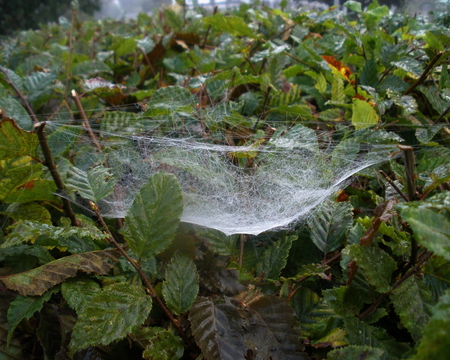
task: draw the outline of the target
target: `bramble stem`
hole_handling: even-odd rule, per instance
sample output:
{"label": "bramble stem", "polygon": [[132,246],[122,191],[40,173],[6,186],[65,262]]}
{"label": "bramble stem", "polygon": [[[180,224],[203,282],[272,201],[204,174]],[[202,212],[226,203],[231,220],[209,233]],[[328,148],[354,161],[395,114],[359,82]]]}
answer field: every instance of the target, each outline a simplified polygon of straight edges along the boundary
{"label": "bramble stem", "polygon": [[383,170],[378,171],[382,174],[389,183],[397,192],[405,201],[409,201],[407,196],[403,193],[393,181]]}
{"label": "bramble stem", "polygon": [[[413,201],[417,200],[416,194],[415,173],[415,162],[413,148],[410,146],[399,145],[399,148],[404,152],[405,166],[405,180],[407,185],[407,189],[408,197],[409,201]],[[412,236],[411,241],[411,265],[413,265],[417,262],[418,250],[418,245],[416,240]]]}
{"label": "bramble stem", "polygon": [[442,52],[438,52],[430,62],[423,72],[421,76],[404,92],[404,96],[409,94],[418,86],[423,83],[423,82],[426,78],[437,62],[441,57],[443,54]]}
{"label": "bramble stem", "polygon": [[83,125],[88,134],[96,148],[101,153],[103,152],[100,145],[99,145],[98,141],[93,132],[86,115],[78,95],[76,91],[72,89],[72,95],[74,99],[83,121]]}
{"label": "bramble stem", "polygon": [[373,302],[371,306],[358,316],[359,319],[362,320],[376,309],[386,297],[388,297],[392,292],[394,290],[398,287],[411,276],[415,274],[419,269],[434,253],[431,252],[427,253],[417,262],[413,268],[409,270],[406,274],[393,285],[390,291],[379,296],[377,300]]}
{"label": "bramble stem", "polygon": [[92,208],[96,214],[101,224],[110,237],[108,240],[126,259],[135,269],[138,273],[145,287],[147,292],[159,305],[172,323],[180,334],[183,339],[188,347],[191,347],[190,341],[180,326],[178,322],[173,316],[169,309],[165,305],[161,299],[156,293],[152,285],[143,271],[140,265],[136,260],[132,259],[117,241],[116,241],[104,220],[98,208],[95,204],[91,203]]}
{"label": "bramble stem", "polygon": [[[45,160],[45,164],[48,168],[53,179],[58,189],[61,193],[65,193],[65,187],[62,181],[53,159],[44,130],[46,122],[41,122],[34,125]],[[80,223],[76,217],[71,207],[70,201],[64,197],[61,197],[63,205],[64,213],[71,221],[71,226],[80,226]]]}

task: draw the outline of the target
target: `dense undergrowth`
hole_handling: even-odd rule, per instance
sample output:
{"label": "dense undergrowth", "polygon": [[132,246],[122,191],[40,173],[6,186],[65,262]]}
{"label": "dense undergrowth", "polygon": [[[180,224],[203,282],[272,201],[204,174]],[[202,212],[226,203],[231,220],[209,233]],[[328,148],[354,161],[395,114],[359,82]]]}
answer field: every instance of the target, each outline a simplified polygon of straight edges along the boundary
{"label": "dense undergrowth", "polygon": [[[0,359],[274,359],[446,359],[450,346],[450,223],[449,78],[450,32],[445,24],[389,14],[389,9],[374,2],[363,12],[357,2],[348,1],[349,15],[331,9],[322,13],[300,13],[244,4],[237,10],[210,14],[203,10],[166,8],[153,18],[143,14],[133,21],[79,22],[75,10],[72,18],[2,39],[0,55],[0,223]],[[319,144],[335,144],[329,160],[358,156],[361,133],[373,149],[385,146],[392,156],[359,174],[347,187],[304,220],[286,229],[253,236],[226,236],[218,231],[180,223],[184,197],[176,176],[181,171],[160,161],[156,171],[140,189],[123,219],[104,219],[98,207],[104,198],[121,189],[121,172],[112,166],[119,133],[123,139],[141,132],[177,137],[170,129],[189,118],[207,141],[219,141],[219,133],[227,144],[269,146],[274,131],[292,132],[293,152],[302,134],[313,134]],[[227,160],[246,170],[258,161],[258,150]],[[146,128],[156,120],[160,124],[157,130]],[[198,169],[182,169],[195,176]]]}

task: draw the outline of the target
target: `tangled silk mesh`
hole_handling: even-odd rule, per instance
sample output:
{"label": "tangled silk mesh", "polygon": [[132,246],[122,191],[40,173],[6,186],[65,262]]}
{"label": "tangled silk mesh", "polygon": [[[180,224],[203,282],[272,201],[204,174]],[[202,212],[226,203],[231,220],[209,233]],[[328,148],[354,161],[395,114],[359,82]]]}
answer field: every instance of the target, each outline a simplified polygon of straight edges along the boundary
{"label": "tangled silk mesh", "polygon": [[[99,204],[104,217],[123,218],[140,188],[155,173],[162,171],[173,174],[178,178],[183,192],[184,206],[182,221],[219,230],[226,234],[258,234],[271,229],[284,228],[300,219],[343,187],[352,175],[374,164],[388,160],[394,145],[374,145],[367,142],[364,135],[372,132],[354,133],[341,142],[330,141],[328,133],[317,131],[302,125],[286,126],[284,122],[276,124],[269,134],[260,131],[259,137],[249,132],[245,141],[242,135],[238,135],[241,146],[235,146],[237,141],[229,140],[240,127],[229,124],[237,119],[236,110],[239,104],[221,102],[213,108],[201,109],[197,105],[198,98],[181,87],[163,89],[151,99],[144,114],[120,112],[106,113],[100,121],[93,121],[91,125],[105,149],[107,165],[117,180],[115,192]],[[90,165],[99,164],[99,155],[92,147]],[[168,94],[172,96],[168,102]]]}

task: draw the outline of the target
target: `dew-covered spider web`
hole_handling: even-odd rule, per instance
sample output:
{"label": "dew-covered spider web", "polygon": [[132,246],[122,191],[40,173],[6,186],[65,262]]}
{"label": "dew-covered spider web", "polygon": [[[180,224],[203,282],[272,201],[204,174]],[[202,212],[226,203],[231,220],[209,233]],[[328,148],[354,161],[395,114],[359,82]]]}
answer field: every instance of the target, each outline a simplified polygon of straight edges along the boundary
{"label": "dew-covered spider web", "polygon": [[[140,188],[154,174],[160,171],[175,174],[183,190],[184,208],[181,221],[219,230],[226,234],[257,234],[273,229],[285,228],[301,219],[347,184],[352,176],[372,165],[389,160],[399,139],[395,136],[381,130],[365,129],[356,131],[349,126],[320,122],[291,111],[280,111],[270,100],[259,115],[245,116],[246,107],[253,106],[249,96],[230,101],[226,87],[214,91],[202,83],[198,92],[192,92],[180,86],[166,87],[156,91],[149,100],[132,109],[108,108],[101,111],[89,110],[89,123],[102,149],[102,153],[96,149],[80,121],[68,121],[63,112],[48,122],[49,141],[56,154],[68,144],[73,165],[87,172],[99,165],[107,167],[116,181],[114,192],[98,204],[104,217],[123,218]],[[87,92],[111,86],[101,80],[86,82]],[[64,169],[68,161],[61,158],[59,168]],[[204,106],[205,96],[208,104]]]}

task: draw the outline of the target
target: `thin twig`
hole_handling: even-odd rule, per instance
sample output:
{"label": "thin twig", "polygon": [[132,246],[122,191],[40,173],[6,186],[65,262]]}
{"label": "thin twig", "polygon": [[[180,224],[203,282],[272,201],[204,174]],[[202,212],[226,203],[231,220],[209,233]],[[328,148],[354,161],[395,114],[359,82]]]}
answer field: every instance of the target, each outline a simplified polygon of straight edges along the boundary
{"label": "thin twig", "polygon": [[141,47],[140,49],[141,51],[147,64],[148,65],[153,76],[154,78],[156,75],[155,71],[147,55],[143,49]]}
{"label": "thin twig", "polygon": [[430,252],[422,256],[420,260],[416,263],[414,267],[411,269],[401,278],[393,285],[390,291],[379,296],[378,299],[373,302],[371,306],[358,316],[359,319],[362,320],[368,315],[374,311],[384,300],[387,297],[398,287],[411,276],[415,274],[419,269],[434,253]]}
{"label": "thin twig", "polygon": [[96,148],[97,148],[99,152],[102,152],[101,146],[99,145],[98,141],[93,132],[86,115],[78,95],[76,91],[72,89],[72,95],[75,101],[77,107],[79,111],[82,118],[84,127]]}
{"label": "thin twig", "polygon": [[[417,199],[416,193],[415,172],[415,165],[414,152],[412,146],[399,145],[398,147],[404,152],[405,166],[405,181],[406,179],[408,197],[409,201],[416,201]],[[417,261],[418,249],[418,245],[416,240],[412,236],[411,241],[411,265],[414,265]]]}
{"label": "thin twig", "polygon": [[20,98],[21,99],[29,114],[32,119],[33,123],[37,123],[39,121],[38,120],[35,114],[30,105],[24,96],[14,83],[10,77],[7,71],[0,67],[0,71],[6,76],[7,80],[5,80],[14,90]]}
{"label": "thin twig", "polygon": [[243,265],[244,251],[245,242],[247,241],[247,236],[243,234],[241,234],[240,237],[240,251],[239,262],[239,266],[242,268]]}
{"label": "thin twig", "polygon": [[450,112],[450,106],[448,106],[444,112],[434,121],[432,125],[436,125],[441,120]]}
{"label": "thin twig", "polygon": [[404,92],[404,96],[409,94],[418,86],[425,80],[429,73],[433,68],[438,60],[440,59],[443,54],[442,52],[438,52],[430,62],[423,72],[421,76]]}
{"label": "thin twig", "polygon": [[[202,44],[202,48],[205,48],[207,40],[208,37],[211,29],[211,25],[209,25],[206,33]],[[217,4],[214,8],[213,13],[214,16],[217,12],[218,8]]]}
{"label": "thin twig", "polygon": [[267,92],[266,90],[263,106],[261,112],[261,116],[259,116],[253,128],[254,131],[257,127],[261,119],[265,118],[265,113],[269,96],[270,93],[272,89],[272,87],[268,87]]}
{"label": "thin twig", "polygon": [[[61,193],[65,193],[65,187],[60,176],[55,164],[53,160],[52,154],[48,144],[44,129],[47,122],[41,122],[34,125],[45,160],[45,164],[48,168],[53,179],[58,189]],[[63,205],[63,209],[65,214],[71,221],[71,226],[80,226],[80,223],[77,219],[71,207],[70,201],[64,197],[61,197]]]}
{"label": "thin twig", "polygon": [[173,316],[169,309],[165,305],[161,299],[157,294],[154,289],[152,285],[143,271],[140,265],[136,260],[132,259],[122,247],[115,239],[104,220],[99,210],[98,206],[91,202],[91,207],[97,215],[98,219],[103,227],[110,237],[107,239],[126,259],[135,269],[138,273],[145,287],[147,292],[159,305],[180,334],[183,339],[188,347],[192,347],[190,342],[188,338],[176,319]]}
{"label": "thin twig", "polygon": [[382,174],[389,183],[397,192],[405,201],[409,201],[408,197],[403,193],[389,176],[382,170],[378,171]]}

